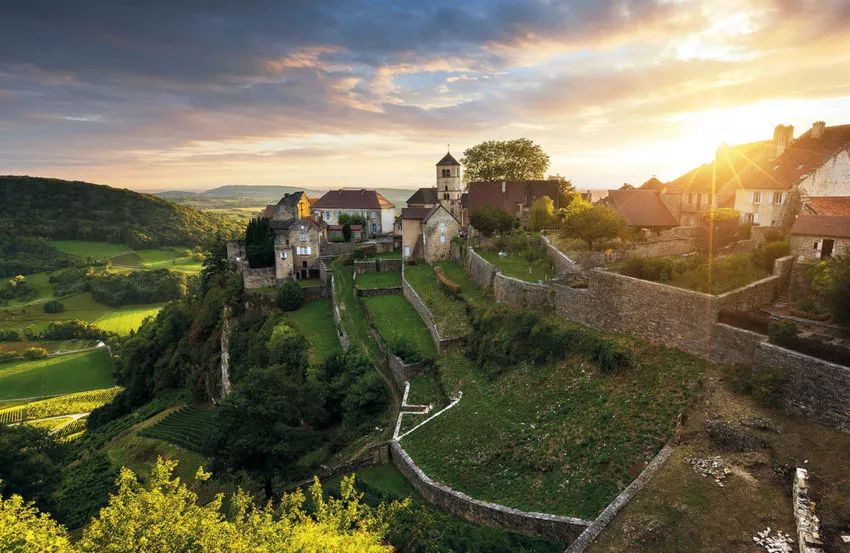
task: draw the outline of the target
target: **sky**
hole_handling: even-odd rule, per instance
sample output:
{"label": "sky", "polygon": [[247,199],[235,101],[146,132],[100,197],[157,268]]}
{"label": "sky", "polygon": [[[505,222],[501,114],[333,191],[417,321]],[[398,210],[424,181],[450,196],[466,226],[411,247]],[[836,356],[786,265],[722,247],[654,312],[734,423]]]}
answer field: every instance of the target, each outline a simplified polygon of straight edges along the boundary
{"label": "sky", "polygon": [[317,189],[343,186],[412,188],[434,185],[435,165],[449,146],[459,160],[464,149],[487,139],[532,138],[551,156],[550,173],[569,177],[579,188],[607,188],[640,183],[655,175],[666,182],[713,158],[717,145],[769,139],[776,124],[793,124],[797,136],[819,119],[830,125],[850,123],[850,2],[844,0],[583,0],[559,2],[539,0],[390,1],[372,0],[179,0],[0,0],[0,174],[23,174],[82,180],[147,191],[174,189],[199,190],[227,184],[284,185]]}

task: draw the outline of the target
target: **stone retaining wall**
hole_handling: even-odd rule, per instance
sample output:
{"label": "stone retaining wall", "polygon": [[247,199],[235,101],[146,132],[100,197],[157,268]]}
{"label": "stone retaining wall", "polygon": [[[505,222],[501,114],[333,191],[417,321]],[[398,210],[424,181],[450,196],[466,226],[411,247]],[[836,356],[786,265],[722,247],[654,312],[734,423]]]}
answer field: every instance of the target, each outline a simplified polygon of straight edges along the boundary
{"label": "stone retaining wall", "polygon": [[779,397],[781,403],[786,409],[846,432],[850,431],[850,368],[813,357],[765,342],[756,345],[753,358],[753,371],[766,370],[779,370],[784,378],[780,386]]}
{"label": "stone retaining wall", "polygon": [[276,284],[274,267],[260,268],[255,269],[244,266],[241,270],[245,289],[253,289],[265,287],[274,287]]}
{"label": "stone retaining wall", "polygon": [[796,468],[795,475],[792,487],[794,515],[797,529],[799,553],[822,553],[824,549],[820,534],[820,523],[815,511],[815,502],[810,498],[808,483],[808,473],[806,469]]}
{"label": "stone retaining wall", "polygon": [[336,256],[347,254],[352,252],[356,249],[362,248],[370,255],[374,255],[376,252],[376,242],[327,242],[321,245],[321,255]]}
{"label": "stone retaining wall", "polygon": [[397,287],[378,288],[368,289],[363,289],[355,287],[355,292],[358,297],[369,297],[373,296],[394,295],[398,295],[402,294],[402,287]]}
{"label": "stone retaining wall", "polygon": [[[335,465],[316,472],[313,475],[323,481],[339,476],[347,476],[363,468],[373,466],[381,465],[389,463],[389,445],[386,441],[379,443],[374,443],[366,446],[366,452],[358,458]],[[284,491],[289,492],[299,488],[308,487],[312,485],[314,481],[313,477],[287,486]]]}
{"label": "stone retaining wall", "polygon": [[353,261],[353,272],[355,276],[360,274],[377,271],[377,262],[373,259],[364,259],[362,260],[357,260]]}
{"label": "stone retaining wall", "polygon": [[405,390],[405,383],[420,374],[425,364],[425,362],[407,364],[388,349],[386,349],[388,364],[394,380],[400,391]]}
{"label": "stone retaining wall", "polygon": [[556,269],[559,274],[568,274],[581,272],[582,268],[572,259],[566,254],[552,245],[550,240],[546,235],[541,235],[541,241],[545,248]]}
{"label": "stone retaining wall", "polygon": [[418,294],[406,280],[404,270],[402,270],[402,294],[415,309],[425,324],[429,331],[438,353],[441,351],[442,338],[438,329],[434,321],[433,316],[430,310],[421,299]]}
{"label": "stone retaining wall", "polygon": [[517,308],[527,308],[540,310],[548,312],[554,308],[554,290],[551,286],[529,282],[507,276],[497,271],[493,280],[493,297],[499,302]]}
{"label": "stone retaining wall", "polygon": [[496,266],[487,261],[471,248],[467,248],[467,253],[465,267],[470,278],[484,291],[488,292],[492,290],[493,281],[497,272]]}
{"label": "stone retaining wall", "polygon": [[330,283],[334,322],[338,337],[343,351],[348,351],[350,344],[350,339],[342,324],[340,312],[336,299],[336,295],[334,279],[334,276],[331,272],[330,277]]}
{"label": "stone retaining wall", "polygon": [[327,297],[328,293],[328,287],[320,285],[321,286],[314,286],[303,288],[304,297],[305,301],[310,301],[319,299]]}
{"label": "stone retaining wall", "polygon": [[403,263],[401,259],[386,259],[381,258],[377,260],[378,272],[398,272],[402,271]]}
{"label": "stone retaining wall", "polygon": [[717,363],[746,365],[751,367],[756,345],[766,340],[767,336],[759,333],[717,322],[713,326],[711,349],[711,361]]}
{"label": "stone retaining wall", "polygon": [[576,518],[522,511],[501,505],[478,500],[431,479],[418,467],[398,442],[391,442],[391,461],[406,478],[428,502],[450,513],[469,521],[524,534],[540,536],[553,541],[566,544],[573,540],[590,525],[589,521]]}

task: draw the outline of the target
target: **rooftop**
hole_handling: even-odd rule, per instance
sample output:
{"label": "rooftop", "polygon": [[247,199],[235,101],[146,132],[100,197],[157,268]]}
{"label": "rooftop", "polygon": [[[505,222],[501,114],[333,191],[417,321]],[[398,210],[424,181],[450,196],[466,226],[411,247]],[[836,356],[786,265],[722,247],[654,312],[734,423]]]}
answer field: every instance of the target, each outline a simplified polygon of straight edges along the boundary
{"label": "rooftop", "polygon": [[850,216],[808,215],[804,214],[798,216],[791,228],[791,234],[799,235],[850,238]]}
{"label": "rooftop", "polygon": [[608,196],[603,200],[604,204],[616,210],[629,226],[644,228],[675,227],[679,225],[676,219],[671,213],[657,192],[653,190],[640,190],[628,189],[626,190],[610,190]]}
{"label": "rooftop", "polygon": [[395,206],[374,189],[338,189],[328,191],[311,206],[314,208],[321,209],[325,208],[342,209],[393,209]]}

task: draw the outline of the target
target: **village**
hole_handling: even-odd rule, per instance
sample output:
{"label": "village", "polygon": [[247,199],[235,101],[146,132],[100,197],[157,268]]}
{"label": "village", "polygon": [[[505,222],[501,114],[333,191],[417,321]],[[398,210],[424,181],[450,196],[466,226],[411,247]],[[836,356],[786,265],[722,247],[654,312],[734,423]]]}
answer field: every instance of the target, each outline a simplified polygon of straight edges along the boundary
{"label": "village", "polygon": [[[374,453],[375,463],[390,459],[426,500],[468,520],[570,543],[567,552],[604,551],[619,539],[617,550],[626,550],[628,541],[658,538],[628,530],[635,520],[620,517],[600,539],[604,529],[634,496],[644,506],[639,492],[662,466],[683,465],[724,487],[732,473],[757,481],[753,456],[784,426],[749,406],[733,420],[693,408],[694,375],[686,377],[669,406],[677,417],[661,447],[644,443],[629,460],[631,483],[621,482],[582,509],[567,498],[517,500],[518,488],[540,486],[520,476],[502,479],[514,493],[499,493],[468,475],[468,458],[484,456],[489,437],[475,447],[467,440],[491,432],[491,422],[458,422],[481,399],[460,368],[472,348],[498,349],[503,357],[516,355],[505,341],[518,340],[533,351],[534,332],[553,332],[554,349],[537,363],[550,363],[584,347],[558,337],[557,325],[625,336],[587,350],[590,357],[614,375],[641,364],[642,341],[688,354],[681,366],[727,366],[723,377],[751,394],[756,402],[846,433],[850,431],[850,335],[845,316],[847,295],[829,298],[822,292],[825,267],[850,253],[850,125],[830,126],[817,121],[797,138],[791,126],[777,125],[772,140],[717,148],[714,160],[665,183],[653,177],[641,185],[580,193],[565,178],[465,182],[461,163],[448,151],[436,164],[435,185],[414,191],[403,207],[391,204],[377,189],[336,188],[315,199],[296,192],[267,207],[251,224],[262,227],[259,236],[273,236],[274,258],[252,255],[250,240],[228,242],[228,257],[242,275],[249,296],[273,302],[284,287],[299,287],[306,298],[331,298],[338,337],[344,349],[356,341],[378,343],[377,365],[392,392],[397,418],[388,453]],[[813,460],[786,469],[781,500],[793,514],[797,536],[752,528],[752,540],[768,551],[822,551],[839,551],[850,539],[846,508],[835,502],[841,493],[823,477],[828,459]],[[725,456],[683,457],[676,444],[695,431],[682,412],[690,405],[691,418],[704,419],[709,449],[743,452]],[[492,302],[509,310],[496,335],[481,331],[503,315],[466,315]],[[708,405],[730,392],[711,385],[699,394]],[[507,362],[481,350],[478,364]],[[469,449],[465,457],[453,458],[451,445]],[[518,317],[531,327],[514,329],[509,321]],[[807,475],[816,465],[821,470],[814,485]],[[788,516],[773,513],[774,529]],[[743,502],[747,509],[762,509],[764,504]],[[780,450],[776,455],[786,461],[796,457]]]}

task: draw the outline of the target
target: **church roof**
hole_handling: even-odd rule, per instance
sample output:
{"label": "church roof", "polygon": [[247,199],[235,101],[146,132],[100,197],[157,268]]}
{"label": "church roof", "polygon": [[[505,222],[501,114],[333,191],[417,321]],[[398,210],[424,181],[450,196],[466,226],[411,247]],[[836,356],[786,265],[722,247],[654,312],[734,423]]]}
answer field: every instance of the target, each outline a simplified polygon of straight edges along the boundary
{"label": "church roof", "polygon": [[435,166],[458,166],[460,165],[451,154],[452,153],[448,152]]}
{"label": "church roof", "polygon": [[430,187],[426,188],[419,188],[413,195],[408,198],[406,202],[408,205],[415,204],[422,204],[429,205],[437,202],[437,189],[434,187]]}

